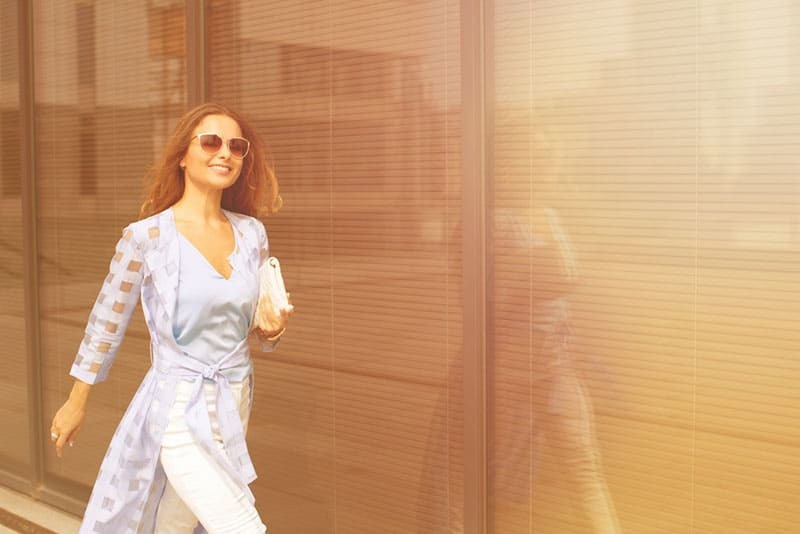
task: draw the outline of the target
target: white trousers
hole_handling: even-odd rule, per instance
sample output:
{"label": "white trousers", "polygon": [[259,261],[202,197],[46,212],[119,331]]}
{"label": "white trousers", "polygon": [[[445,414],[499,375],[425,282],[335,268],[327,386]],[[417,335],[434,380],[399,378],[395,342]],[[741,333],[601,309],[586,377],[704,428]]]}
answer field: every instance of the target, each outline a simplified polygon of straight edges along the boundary
{"label": "white trousers", "polygon": [[[263,534],[266,530],[255,508],[225,472],[219,468],[195,440],[187,426],[184,415],[187,402],[193,383],[181,381],[178,386],[175,403],[170,412],[168,425],[164,433],[160,456],[160,461],[167,478],[164,494],[160,502],[156,518],[155,534],[191,534],[199,521],[210,534]],[[230,385],[246,433],[249,417],[249,380]],[[217,422],[215,406],[215,385],[209,382],[203,385],[216,445],[223,451],[223,445]]]}

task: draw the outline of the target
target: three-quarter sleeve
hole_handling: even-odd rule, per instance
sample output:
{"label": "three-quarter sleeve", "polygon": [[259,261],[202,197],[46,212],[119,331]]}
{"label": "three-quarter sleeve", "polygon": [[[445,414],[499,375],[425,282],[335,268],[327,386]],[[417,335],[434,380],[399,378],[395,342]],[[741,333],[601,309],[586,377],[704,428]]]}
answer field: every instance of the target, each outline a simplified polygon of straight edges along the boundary
{"label": "three-quarter sleeve", "polygon": [[133,231],[130,226],[123,229],[123,234],[116,246],[116,251],[111,260],[108,274],[92,309],[85,332],[70,373],[74,377],[89,384],[95,384],[106,379],[140,296],[142,279],[143,257],[141,249],[134,236]]}
{"label": "three-quarter sleeve", "polygon": [[[267,232],[262,222],[256,219],[256,230],[258,238],[259,248],[259,270],[269,256],[269,248]],[[259,347],[262,352],[272,352],[280,342],[280,338],[272,341],[269,341],[259,336],[257,336],[259,343]]]}

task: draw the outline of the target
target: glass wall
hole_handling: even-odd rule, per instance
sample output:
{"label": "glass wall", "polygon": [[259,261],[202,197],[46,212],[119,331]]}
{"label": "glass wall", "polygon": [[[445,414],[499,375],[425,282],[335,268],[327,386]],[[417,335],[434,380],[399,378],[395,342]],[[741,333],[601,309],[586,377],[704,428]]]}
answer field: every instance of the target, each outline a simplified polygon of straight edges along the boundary
{"label": "glass wall", "polygon": [[461,272],[459,3],[337,2],[334,10],[328,2],[299,1],[268,5],[258,2],[214,2],[207,17],[209,99],[230,104],[250,115],[271,147],[286,206],[266,221],[272,253],[281,258],[297,311],[279,350],[256,360],[256,401],[248,439],[262,477],[254,484],[259,510],[276,530],[311,532],[460,532],[462,501]]}
{"label": "glass wall", "polygon": [[0,5],[3,15],[0,19],[0,224],[4,230],[0,234],[0,301],[4,302],[0,310],[0,339],[4,339],[0,352],[0,356],[9,368],[0,377],[0,418],[4,423],[4,434],[22,438],[0,440],[0,465],[16,475],[27,476],[30,468],[29,425],[28,371],[26,355],[28,348],[25,337],[24,253],[22,203],[21,158],[21,118],[19,98],[19,40],[17,24],[17,1],[3,0]]}
{"label": "glass wall", "polygon": [[[148,333],[137,311],[109,379],[92,391],[88,418],[76,448],[58,460],[47,442],[30,450],[33,425],[46,425],[71,388],[69,370],[122,227],[138,217],[144,176],[193,94],[230,105],[250,117],[270,148],[286,205],[265,220],[273,254],[280,257],[297,312],[277,352],[255,356],[256,388],[248,439],[259,477],[253,485],[259,511],[272,530],[291,532],[547,533],[792,532],[800,519],[796,386],[799,242],[797,166],[800,9],[786,2],[681,2],[493,0],[480,1],[484,27],[476,33],[469,17],[480,10],[469,0],[400,2],[208,0],[33,1],[30,21],[17,9],[25,3],[0,0],[0,200],[4,232],[0,238],[0,326],[7,365],[0,387],[0,413],[11,439],[0,440],[0,480],[30,480],[37,497],[80,514],[111,435],[149,364]],[[31,377],[26,368],[36,346],[26,336],[25,273],[36,270],[42,367]],[[32,173],[37,246],[36,265],[25,265],[24,186]],[[26,26],[33,37],[33,87],[23,78],[19,52]],[[464,60],[482,42],[484,86],[472,87]],[[484,312],[464,303],[485,284],[485,331],[466,324]],[[471,495],[485,495],[487,526],[465,519],[482,516],[464,505]],[[26,168],[20,131],[34,134],[34,166]],[[467,390],[477,363],[485,363],[485,391]],[[475,455],[471,429],[485,427],[486,456]],[[486,130],[468,132],[474,108],[481,111]],[[475,191],[485,193],[485,207],[467,208]],[[485,174],[472,174],[471,163],[485,160]],[[33,98],[33,109],[21,109],[20,93]],[[486,336],[485,352],[468,342]],[[485,467],[486,487],[473,483]],[[20,118],[34,112],[33,127]]]}
{"label": "glass wall", "polygon": [[798,316],[797,270],[798,238],[796,164],[799,59],[793,52],[800,37],[797,7],[775,2],[754,6],[745,2],[631,2],[614,0],[566,5],[562,2],[509,0],[492,2],[491,187],[492,312],[490,329],[489,514],[490,532],[789,532],[797,527],[798,495],[787,486],[800,469],[794,420],[799,412],[792,385],[800,376],[793,357],[800,344],[793,322]]}
{"label": "glass wall", "polygon": [[[67,397],[73,381],[68,372],[82,338],[91,305],[100,288],[122,228],[137,218],[143,191],[143,178],[186,105],[183,2],[142,2],[133,0],[108,2],[33,2],[37,222],[39,245],[39,300],[41,333],[43,402],[45,425]],[[137,311],[108,381],[92,390],[87,418],[76,450],[65,459],[58,459],[50,446],[45,449],[44,470],[47,480],[78,482],[72,491],[85,499],[118,421],[149,365],[148,335],[141,313]]]}

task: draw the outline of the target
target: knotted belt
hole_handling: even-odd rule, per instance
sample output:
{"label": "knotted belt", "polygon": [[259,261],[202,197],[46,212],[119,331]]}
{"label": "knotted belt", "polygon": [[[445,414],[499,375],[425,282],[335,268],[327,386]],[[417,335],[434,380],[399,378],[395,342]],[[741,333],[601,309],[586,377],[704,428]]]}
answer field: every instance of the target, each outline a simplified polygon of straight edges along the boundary
{"label": "knotted belt", "polygon": [[[257,477],[245,441],[244,431],[236,403],[228,379],[221,371],[245,364],[249,361],[249,349],[248,340],[244,339],[234,350],[213,364],[200,361],[181,351],[177,346],[151,345],[153,367],[157,372],[194,383],[186,407],[185,416],[188,428],[199,444],[228,474],[247,496],[250,502],[254,502],[254,496],[247,485]],[[216,407],[217,421],[225,452],[224,457],[215,443],[209,411],[205,398],[203,385],[206,379],[216,383]]]}

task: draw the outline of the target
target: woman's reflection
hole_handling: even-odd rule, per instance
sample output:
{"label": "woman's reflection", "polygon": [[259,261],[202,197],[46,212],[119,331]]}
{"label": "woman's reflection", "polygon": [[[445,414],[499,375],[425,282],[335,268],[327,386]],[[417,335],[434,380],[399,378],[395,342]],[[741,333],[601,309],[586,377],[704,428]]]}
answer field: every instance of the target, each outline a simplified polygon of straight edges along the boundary
{"label": "woman's reflection", "polygon": [[[569,236],[555,209],[544,202],[548,194],[534,195],[533,207],[529,210],[495,212],[495,235],[502,240],[502,252],[506,265],[497,265],[494,311],[493,376],[492,446],[489,470],[492,493],[498,496],[492,503],[497,532],[588,532],[608,534],[620,532],[618,520],[603,474],[595,435],[594,416],[590,397],[581,381],[570,353],[571,328],[569,298],[578,278],[577,263]],[[527,287],[513,287],[511,281],[516,270],[517,279],[528,277]]]}

